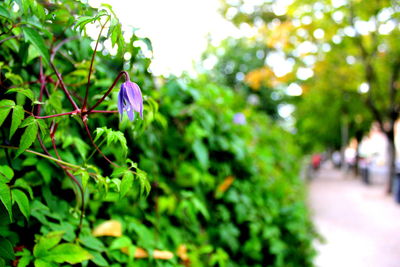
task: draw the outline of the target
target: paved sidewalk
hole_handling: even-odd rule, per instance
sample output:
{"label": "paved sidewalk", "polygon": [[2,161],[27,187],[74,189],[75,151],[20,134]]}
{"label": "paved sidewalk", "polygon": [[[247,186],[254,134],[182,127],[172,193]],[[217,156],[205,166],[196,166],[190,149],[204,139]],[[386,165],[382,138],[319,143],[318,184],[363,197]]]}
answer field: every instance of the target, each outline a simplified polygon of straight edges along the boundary
{"label": "paved sidewalk", "polygon": [[322,244],[316,241],[316,246],[319,253],[315,262],[317,267],[400,267],[400,205],[396,204],[392,197],[385,195],[383,184],[367,186],[362,184],[360,180],[350,176],[344,177],[340,171],[325,167],[320,170],[309,185],[309,203],[317,229],[324,238],[326,242]]}

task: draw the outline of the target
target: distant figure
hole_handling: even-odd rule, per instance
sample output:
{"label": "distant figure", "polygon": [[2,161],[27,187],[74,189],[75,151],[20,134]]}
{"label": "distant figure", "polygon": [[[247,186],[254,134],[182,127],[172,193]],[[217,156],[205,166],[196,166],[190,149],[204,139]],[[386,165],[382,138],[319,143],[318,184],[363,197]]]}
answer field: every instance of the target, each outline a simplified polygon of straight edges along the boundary
{"label": "distant figure", "polygon": [[332,161],[334,165],[335,168],[340,168],[341,164],[341,155],[339,151],[335,151],[334,153],[333,151],[332,157]]}
{"label": "distant figure", "polygon": [[319,169],[321,163],[322,157],[320,154],[314,154],[312,157],[311,163],[312,163],[313,170],[315,171]]}

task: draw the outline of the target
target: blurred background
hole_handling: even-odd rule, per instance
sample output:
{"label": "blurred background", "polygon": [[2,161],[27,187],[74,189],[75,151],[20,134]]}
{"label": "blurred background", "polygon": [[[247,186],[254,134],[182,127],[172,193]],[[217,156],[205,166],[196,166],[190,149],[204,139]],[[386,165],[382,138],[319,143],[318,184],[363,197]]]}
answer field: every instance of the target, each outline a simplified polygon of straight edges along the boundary
{"label": "blurred background", "polygon": [[[35,266],[54,266],[51,257],[42,259],[35,249],[52,234],[58,234],[57,241],[83,248],[83,257],[72,262],[88,266],[214,266],[225,267],[248,266],[303,267],[400,267],[400,2],[395,0],[104,0],[6,0],[0,3],[0,96],[20,107],[21,120],[31,112],[22,112],[34,105],[43,105],[38,115],[70,112],[70,104],[58,88],[55,65],[79,104],[87,87],[90,102],[100,99],[121,70],[126,70],[143,91],[144,115],[131,122],[114,114],[93,114],[87,122],[102,153],[93,149],[79,122],[68,116],[46,121],[52,132],[51,137],[42,134],[43,141],[30,140],[31,150],[52,154],[78,168],[74,173],[78,183],[85,183],[81,200],[76,185],[61,173],[59,166],[27,153],[10,160],[9,152],[21,145],[22,131],[7,117],[11,108],[3,105],[0,122],[2,137],[0,163],[13,171],[18,179],[0,180],[3,189],[20,191],[28,208],[15,208],[13,222],[11,198],[6,207],[4,194],[0,196],[0,244],[7,244],[8,251],[0,249],[0,265],[13,261],[13,266],[25,266],[35,259]],[[99,108],[109,113],[116,112],[119,80]],[[105,162],[105,155],[126,169],[117,168]],[[81,202],[86,209],[83,223],[79,223]],[[86,87],[87,76],[93,62],[94,72]],[[33,101],[40,91],[40,103]],[[44,85],[48,90],[42,100]],[[23,180],[20,190],[16,180]],[[92,57],[96,46],[99,53]]]}
{"label": "blurred background", "polygon": [[[136,27],[138,36],[148,36],[152,41],[153,47],[152,62],[149,67],[154,75],[162,77],[186,74],[193,78],[206,74],[211,81],[228,87],[245,98],[248,104],[265,113],[280,126],[294,135],[295,142],[307,159],[303,163],[303,178],[312,180],[309,186],[308,197],[314,221],[324,241],[316,245],[320,253],[315,262],[319,266],[400,266],[400,236],[399,231],[400,207],[393,203],[400,203],[400,183],[399,154],[400,132],[399,114],[400,110],[400,5],[398,1],[329,0],[321,1],[297,0],[224,0],[186,1],[180,0],[162,1],[109,1],[124,24]],[[99,5],[97,1],[89,1],[93,6]]]}

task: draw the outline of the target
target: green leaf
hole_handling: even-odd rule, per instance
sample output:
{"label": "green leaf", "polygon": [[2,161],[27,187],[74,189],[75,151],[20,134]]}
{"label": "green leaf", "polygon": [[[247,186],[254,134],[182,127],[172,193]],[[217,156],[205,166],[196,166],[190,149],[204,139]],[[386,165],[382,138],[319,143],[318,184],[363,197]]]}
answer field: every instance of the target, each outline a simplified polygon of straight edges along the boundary
{"label": "green leaf", "polygon": [[141,195],[143,195],[146,197],[147,197],[151,189],[151,186],[147,178],[147,174],[143,171],[139,169],[137,169],[137,173],[136,178],[139,180],[140,188]]}
{"label": "green leaf", "polygon": [[24,189],[28,192],[31,199],[33,199],[33,193],[32,189],[28,183],[24,180],[22,178],[18,178],[20,179],[17,179],[13,186],[13,187],[17,187],[23,189]]}
{"label": "green leaf", "polygon": [[69,243],[65,243],[60,245],[59,245],[49,251],[49,255],[45,256],[43,259],[47,261],[53,261],[58,263],[62,263],[66,262],[72,264],[76,264],[93,258],[93,256],[87,251],[81,247],[77,245]]}
{"label": "green leaf", "polygon": [[209,164],[209,158],[208,151],[205,145],[198,139],[193,143],[193,149],[194,153],[200,164],[203,169],[207,169]]}
{"label": "green leaf", "polygon": [[126,171],[123,176],[121,183],[120,197],[123,198],[132,187],[134,178],[133,173],[129,171]]}
{"label": "green leaf", "polygon": [[32,124],[35,123],[36,119],[32,116],[30,116],[25,119],[23,121],[19,127],[19,128],[23,128]]}
{"label": "green leaf", "polygon": [[8,19],[11,19],[11,17],[9,13],[4,7],[0,6],[0,16],[4,17]]}
{"label": "green leaf", "polygon": [[46,137],[49,132],[48,127],[45,121],[46,120],[39,119],[37,120],[36,121],[39,127],[40,131],[42,134],[43,140]]}
{"label": "green leaf", "polygon": [[79,18],[76,23],[74,27],[75,30],[79,28],[80,28],[79,31],[82,32],[83,28],[84,30],[85,25],[89,23],[94,21],[97,18],[87,16],[83,16]]}
{"label": "green leaf", "polygon": [[80,241],[85,247],[101,252],[107,250],[101,241],[90,234],[91,235],[81,235],[80,237]]}
{"label": "green leaf", "polygon": [[12,169],[8,166],[4,165],[2,166],[0,166],[0,183],[7,183],[11,180],[14,175],[14,173]]}
{"label": "green leaf", "polygon": [[14,260],[15,258],[15,257],[12,244],[6,239],[2,237],[0,237],[0,258],[3,258],[7,260]]}
{"label": "green leaf", "polygon": [[30,28],[23,27],[22,30],[27,41],[31,43],[38,51],[47,65],[49,65],[50,61],[49,53],[47,47],[43,38],[34,29]]}
{"label": "green leaf", "polygon": [[54,263],[48,262],[41,259],[35,259],[34,264],[35,267],[57,267],[58,265]]}
{"label": "green leaf", "polygon": [[93,258],[92,260],[96,265],[97,266],[110,266],[110,265],[99,252],[91,252],[92,256],[93,254]]}
{"label": "green leaf", "polygon": [[7,210],[11,221],[12,221],[12,209],[11,194],[10,189],[8,185],[4,183],[0,183],[0,200],[3,204]]}
{"label": "green leaf", "polygon": [[81,177],[82,181],[82,185],[85,190],[86,187],[89,179],[89,175],[88,172],[84,171],[83,173],[82,171],[82,175]]}
{"label": "green leaf", "polygon": [[33,93],[32,90],[28,89],[20,88],[14,88],[7,90],[6,94],[13,93],[19,93],[24,95],[28,98],[33,102],[35,101],[35,98]]}
{"label": "green leaf", "polygon": [[12,107],[13,108],[15,106],[15,102],[11,100],[5,99],[4,99],[0,101],[0,126],[2,125],[9,113]]}
{"label": "green leaf", "polygon": [[121,236],[116,239],[113,240],[109,248],[111,250],[119,249],[133,245],[131,239],[125,236]]}
{"label": "green leaf", "polygon": [[17,189],[12,189],[14,190],[11,190],[13,201],[14,199],[16,203],[17,202],[19,208],[22,213],[26,218],[28,221],[30,214],[30,209],[29,202],[28,198],[25,193]]}
{"label": "green leaf", "polygon": [[32,256],[23,256],[19,259],[17,267],[25,267],[29,265],[29,264],[33,258]]}
{"label": "green leaf", "polygon": [[10,138],[9,136],[10,140],[21,123],[24,117],[24,110],[22,106],[18,105],[16,105],[15,107],[14,105],[12,116],[12,121],[10,129]]}
{"label": "green leaf", "polygon": [[51,232],[44,236],[40,238],[38,242],[34,247],[33,252],[34,256],[38,258],[42,258],[50,253],[49,250],[50,249],[57,245],[61,240],[64,234],[64,231],[53,231],[55,232]]}
{"label": "green leaf", "polygon": [[17,149],[16,157],[18,156],[31,146],[34,141],[36,140],[37,136],[36,137],[38,130],[38,125],[35,123],[33,123],[28,126],[25,131],[21,138],[20,143],[18,151]]}

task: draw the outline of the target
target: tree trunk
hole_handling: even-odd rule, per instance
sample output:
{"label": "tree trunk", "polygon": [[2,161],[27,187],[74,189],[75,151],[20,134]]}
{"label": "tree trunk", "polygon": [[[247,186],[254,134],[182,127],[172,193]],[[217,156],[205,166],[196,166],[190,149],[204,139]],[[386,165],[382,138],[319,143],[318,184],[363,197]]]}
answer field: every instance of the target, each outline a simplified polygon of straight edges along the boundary
{"label": "tree trunk", "polygon": [[388,171],[389,178],[388,176],[387,194],[391,194],[393,192],[393,188],[394,180],[396,173],[396,152],[394,136],[394,127],[390,127],[392,128],[386,133],[386,135],[388,139],[388,162],[389,172]]}
{"label": "tree trunk", "polygon": [[341,129],[341,152],[340,150],[341,156],[341,167],[342,171],[346,171],[348,166],[347,165],[345,153],[346,148],[348,144],[348,132],[347,117],[343,116],[342,118]]}

